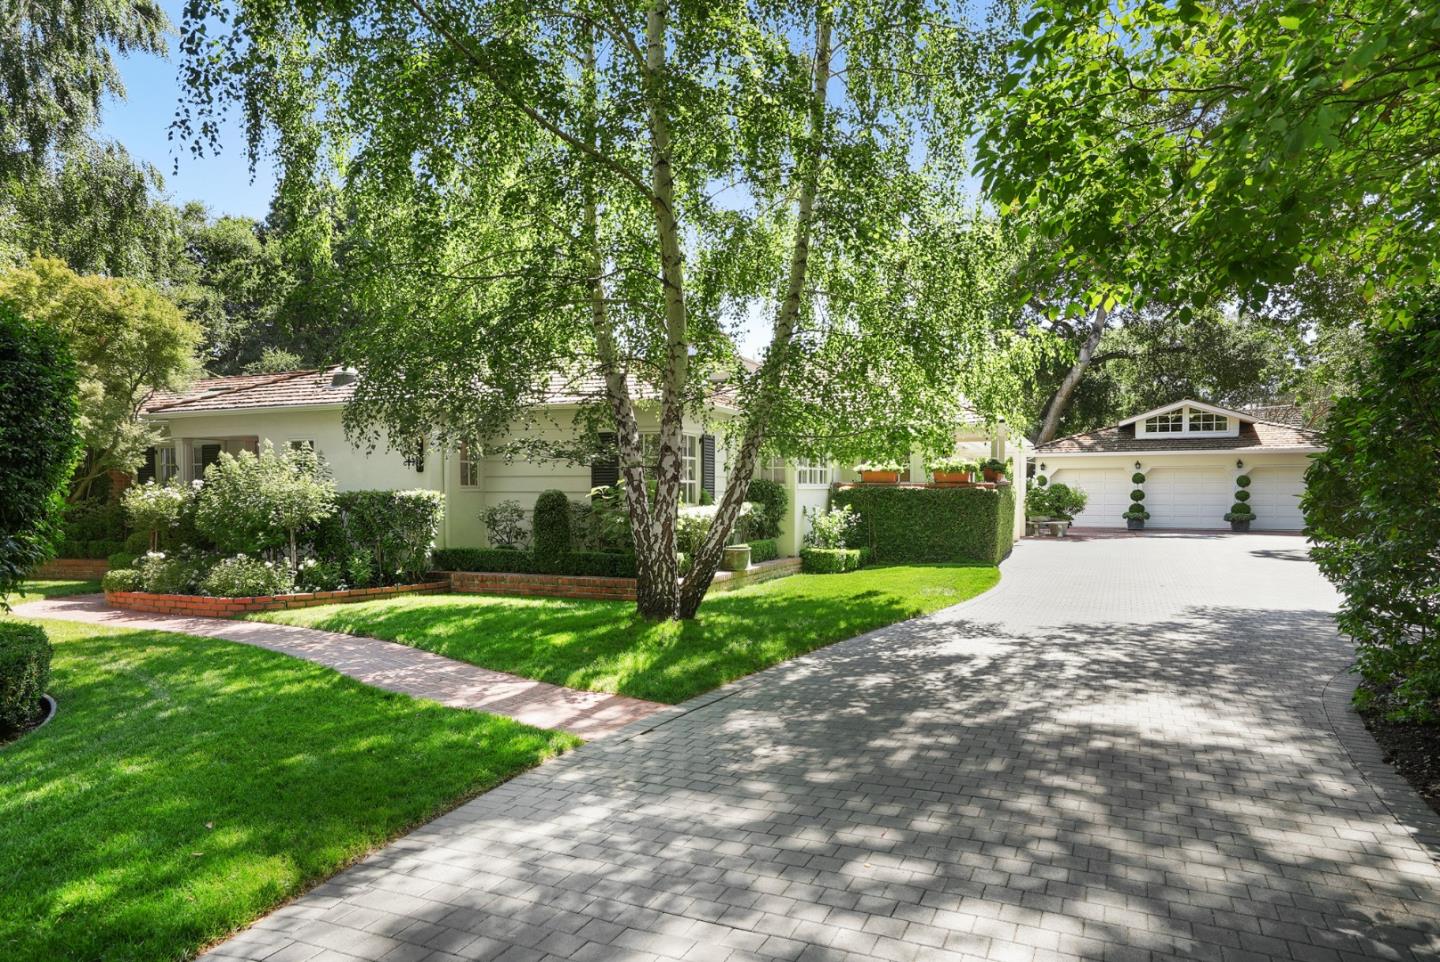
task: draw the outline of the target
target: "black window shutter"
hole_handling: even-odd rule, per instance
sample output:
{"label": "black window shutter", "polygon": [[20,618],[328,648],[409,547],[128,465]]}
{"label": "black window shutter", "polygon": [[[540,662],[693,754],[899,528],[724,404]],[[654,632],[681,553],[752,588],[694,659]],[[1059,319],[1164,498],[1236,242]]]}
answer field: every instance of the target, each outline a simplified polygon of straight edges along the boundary
{"label": "black window shutter", "polygon": [[713,499],[716,493],[715,440],[713,435],[706,434],[701,437],[702,488]]}
{"label": "black window shutter", "polygon": [[156,477],[157,456],[155,447],[146,448],[145,460],[138,470],[136,477],[139,483],[143,483],[154,480]]}
{"label": "black window shutter", "polygon": [[590,483],[592,488],[613,486],[619,479],[619,460],[616,448],[616,435],[612,433],[600,433],[599,438],[603,450],[608,453],[599,454],[592,458],[590,470]]}

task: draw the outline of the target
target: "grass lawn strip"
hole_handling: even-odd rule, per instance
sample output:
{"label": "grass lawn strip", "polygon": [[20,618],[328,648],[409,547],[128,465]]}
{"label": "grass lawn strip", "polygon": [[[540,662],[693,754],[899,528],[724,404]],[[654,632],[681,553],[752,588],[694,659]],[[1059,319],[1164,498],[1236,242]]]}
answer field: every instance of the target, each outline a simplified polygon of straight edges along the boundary
{"label": "grass lawn strip", "polygon": [[98,593],[102,590],[100,582],[95,580],[57,579],[43,579],[22,581],[19,593],[10,596],[7,600],[12,606],[31,601],[49,598]]}
{"label": "grass lawn strip", "polygon": [[43,622],[56,646],[51,690],[61,709],[48,726],[0,750],[0,957],[10,962],[90,958],[117,962],[182,959],[251,921],[385,842],[579,741],[571,736],[531,728],[501,717],[450,708],[369,687],[320,666],[246,645],[160,632],[108,629],[61,622]]}
{"label": "grass lawn strip", "polygon": [[616,693],[673,704],[814,649],[906,619],[923,615],[974,597],[998,583],[999,570],[989,566],[920,566],[875,567],[840,575],[799,575],[709,596],[695,621],[656,624],[636,618],[633,603],[470,595],[417,596],[255,614],[252,619],[374,637],[394,641],[488,668],[571,688]]}

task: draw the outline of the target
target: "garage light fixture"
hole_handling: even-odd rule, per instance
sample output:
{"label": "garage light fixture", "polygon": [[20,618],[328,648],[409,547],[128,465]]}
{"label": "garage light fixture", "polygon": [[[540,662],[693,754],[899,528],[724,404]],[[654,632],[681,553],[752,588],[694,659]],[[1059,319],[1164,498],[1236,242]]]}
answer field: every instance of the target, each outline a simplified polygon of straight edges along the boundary
{"label": "garage light fixture", "polygon": [[1244,465],[1243,460],[1237,458],[1236,465],[1237,470],[1243,469]]}
{"label": "garage light fixture", "polygon": [[1141,461],[1137,460],[1134,465],[1135,469],[1138,471],[1142,468]]}
{"label": "garage light fixture", "polygon": [[1039,463],[1039,469],[1042,471],[1046,470],[1046,466],[1044,462]]}

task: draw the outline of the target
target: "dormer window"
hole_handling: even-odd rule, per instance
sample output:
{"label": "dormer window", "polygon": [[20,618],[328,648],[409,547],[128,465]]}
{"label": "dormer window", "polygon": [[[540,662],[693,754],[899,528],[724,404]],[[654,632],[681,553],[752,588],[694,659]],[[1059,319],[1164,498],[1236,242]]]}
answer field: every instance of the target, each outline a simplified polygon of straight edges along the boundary
{"label": "dormer window", "polygon": [[1176,411],[1150,417],[1145,420],[1145,431],[1150,434],[1171,433],[1181,433],[1184,429],[1182,412]]}
{"label": "dormer window", "polygon": [[1227,431],[1229,427],[1229,419],[1222,415],[1206,412],[1190,410],[1189,430],[1195,432],[1220,432]]}

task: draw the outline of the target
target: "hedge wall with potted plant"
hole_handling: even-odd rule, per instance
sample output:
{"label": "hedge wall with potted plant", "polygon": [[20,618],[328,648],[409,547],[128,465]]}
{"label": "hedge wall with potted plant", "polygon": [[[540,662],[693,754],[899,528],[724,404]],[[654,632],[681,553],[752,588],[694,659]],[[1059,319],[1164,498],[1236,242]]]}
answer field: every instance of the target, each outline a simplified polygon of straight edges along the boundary
{"label": "hedge wall with potted plant", "polygon": [[1015,501],[1012,487],[986,488],[855,487],[837,489],[832,496],[832,508],[850,506],[861,518],[857,535],[877,563],[923,563],[938,562],[995,564],[1007,556],[1013,546]]}

